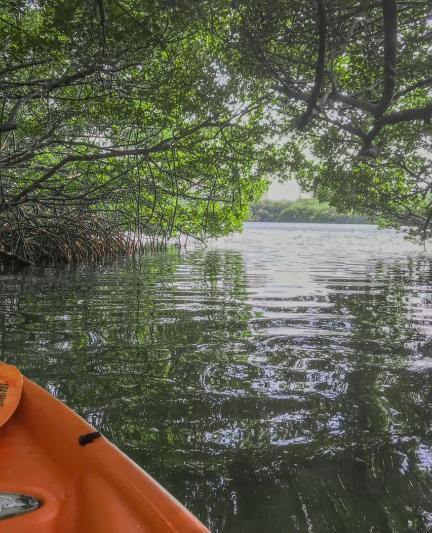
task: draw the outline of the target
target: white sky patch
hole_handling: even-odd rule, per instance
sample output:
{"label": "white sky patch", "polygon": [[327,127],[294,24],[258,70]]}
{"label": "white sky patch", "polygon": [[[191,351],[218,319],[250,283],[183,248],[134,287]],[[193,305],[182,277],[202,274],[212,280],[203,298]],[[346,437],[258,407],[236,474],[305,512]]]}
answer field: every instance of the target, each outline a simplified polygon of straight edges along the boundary
{"label": "white sky patch", "polygon": [[272,182],[266,194],[264,195],[263,200],[285,200],[294,201],[300,198],[307,198],[311,197],[311,193],[303,193],[299,185],[296,180],[291,180],[281,183],[274,181]]}

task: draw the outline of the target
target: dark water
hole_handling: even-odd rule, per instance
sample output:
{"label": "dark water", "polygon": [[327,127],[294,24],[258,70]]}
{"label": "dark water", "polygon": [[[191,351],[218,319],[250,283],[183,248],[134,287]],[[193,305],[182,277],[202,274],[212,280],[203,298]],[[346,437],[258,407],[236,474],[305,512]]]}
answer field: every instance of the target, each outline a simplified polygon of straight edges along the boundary
{"label": "dark water", "polygon": [[16,365],[86,418],[153,475],[216,532],[381,532],[432,531],[432,346],[430,339],[432,312],[431,265],[424,251],[390,232],[380,232],[369,226],[353,226],[250,224],[245,233],[211,245],[208,249],[173,250],[98,268],[30,270],[16,275],[0,271],[0,347],[3,359]]}

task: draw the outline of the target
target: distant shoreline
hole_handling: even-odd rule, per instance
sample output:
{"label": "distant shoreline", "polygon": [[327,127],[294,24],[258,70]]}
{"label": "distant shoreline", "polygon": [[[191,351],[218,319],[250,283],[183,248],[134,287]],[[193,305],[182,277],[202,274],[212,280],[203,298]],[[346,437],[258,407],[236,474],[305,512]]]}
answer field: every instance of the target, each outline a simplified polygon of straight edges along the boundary
{"label": "distant shoreline", "polygon": [[246,224],[303,224],[326,225],[347,225],[370,226],[377,227],[377,225],[369,221],[363,222],[354,222],[350,221],[346,222],[334,221],[335,220],[329,221],[310,221],[312,220],[304,221],[285,221],[263,220],[252,220],[250,219],[246,221]]}
{"label": "distant shoreline", "polygon": [[276,222],[299,223],[316,223],[339,224],[370,224],[367,217],[353,213],[340,213],[333,207],[326,203],[319,202],[315,199],[300,199],[292,202],[286,201],[268,201],[257,204],[251,208],[251,216],[248,222]]}

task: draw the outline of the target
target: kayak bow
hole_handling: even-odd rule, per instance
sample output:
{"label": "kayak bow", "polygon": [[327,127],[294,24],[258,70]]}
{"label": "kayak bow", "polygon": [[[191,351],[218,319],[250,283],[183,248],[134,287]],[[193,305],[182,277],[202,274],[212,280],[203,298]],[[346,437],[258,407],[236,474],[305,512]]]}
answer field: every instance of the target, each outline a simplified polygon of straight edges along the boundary
{"label": "kayak bow", "polygon": [[21,375],[15,367],[0,363],[0,533],[34,533],[78,533],[178,532],[203,533],[209,531],[194,516],[152,478],[74,412],[37,385]]}

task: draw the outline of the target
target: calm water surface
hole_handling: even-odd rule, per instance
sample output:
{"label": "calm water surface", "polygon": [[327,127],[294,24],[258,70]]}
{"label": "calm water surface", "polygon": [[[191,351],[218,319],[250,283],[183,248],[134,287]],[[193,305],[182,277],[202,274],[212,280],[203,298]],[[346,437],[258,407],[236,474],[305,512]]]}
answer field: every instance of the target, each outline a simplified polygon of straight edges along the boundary
{"label": "calm water surface", "polygon": [[75,409],[153,475],[216,532],[383,532],[432,531],[432,310],[431,263],[423,249],[390,232],[379,232],[372,227],[288,224],[249,224],[243,234],[213,243],[206,249],[173,250],[96,268],[27,270],[17,274],[0,271],[0,347],[3,360],[19,365],[25,373]]}

